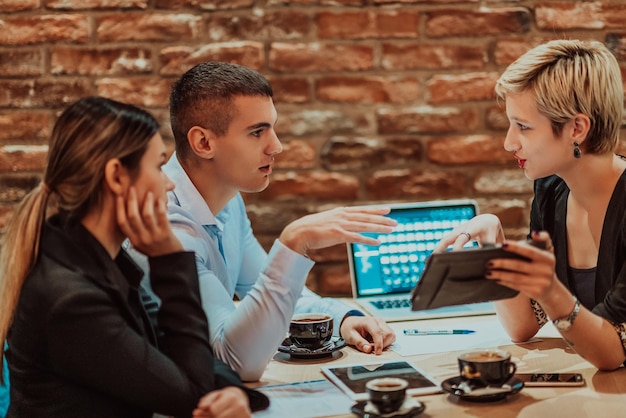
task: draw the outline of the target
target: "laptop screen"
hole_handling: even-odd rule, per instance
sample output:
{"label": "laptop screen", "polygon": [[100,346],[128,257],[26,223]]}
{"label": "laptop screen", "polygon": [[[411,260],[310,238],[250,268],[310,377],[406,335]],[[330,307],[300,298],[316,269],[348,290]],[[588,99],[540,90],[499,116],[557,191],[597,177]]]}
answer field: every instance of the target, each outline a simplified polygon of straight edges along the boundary
{"label": "laptop screen", "polygon": [[397,293],[408,293],[414,288],[420,277],[426,260],[440,239],[455,227],[477,215],[477,203],[471,199],[452,201],[420,202],[389,205],[392,211],[387,216],[396,219],[398,224],[391,234],[365,234],[371,236],[377,236],[381,243],[379,247],[360,244],[348,244],[349,259],[353,285],[353,292],[355,297],[386,295]]}

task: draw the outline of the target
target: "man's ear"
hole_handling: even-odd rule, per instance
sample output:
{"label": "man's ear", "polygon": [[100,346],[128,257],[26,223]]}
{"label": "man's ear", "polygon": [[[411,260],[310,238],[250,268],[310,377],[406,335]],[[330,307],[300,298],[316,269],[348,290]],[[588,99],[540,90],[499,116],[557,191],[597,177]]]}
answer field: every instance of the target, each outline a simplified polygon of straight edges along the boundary
{"label": "man's ear", "polygon": [[112,191],[116,195],[123,195],[125,196],[130,185],[130,175],[126,167],[124,167],[119,159],[113,158],[106,162],[104,173],[104,180],[106,187]]}
{"label": "man's ear", "polygon": [[215,149],[215,141],[217,137],[212,131],[199,126],[194,126],[188,130],[187,138],[190,148],[193,153],[200,158],[205,159],[211,159],[214,157]]}
{"label": "man's ear", "polygon": [[591,123],[589,117],[583,114],[577,114],[572,121],[572,137],[573,141],[581,145],[586,139],[588,135],[590,128]]}

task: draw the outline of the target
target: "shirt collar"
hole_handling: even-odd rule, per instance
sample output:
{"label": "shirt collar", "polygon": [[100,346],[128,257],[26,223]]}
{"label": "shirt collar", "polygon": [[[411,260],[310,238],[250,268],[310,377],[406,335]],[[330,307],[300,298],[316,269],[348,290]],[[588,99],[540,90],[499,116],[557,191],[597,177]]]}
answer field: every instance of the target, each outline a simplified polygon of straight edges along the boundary
{"label": "shirt collar", "polygon": [[182,208],[191,215],[192,218],[201,225],[216,225],[221,229],[222,225],[216,218],[200,193],[190,179],[182,166],[178,160],[175,151],[162,169],[165,173],[175,185],[175,189],[168,193],[169,204],[173,204]]}

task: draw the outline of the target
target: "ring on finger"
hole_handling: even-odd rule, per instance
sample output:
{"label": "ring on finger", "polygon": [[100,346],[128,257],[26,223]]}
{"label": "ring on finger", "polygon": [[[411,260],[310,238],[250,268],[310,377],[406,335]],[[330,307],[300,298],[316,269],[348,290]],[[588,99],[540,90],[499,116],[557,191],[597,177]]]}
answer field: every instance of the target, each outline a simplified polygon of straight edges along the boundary
{"label": "ring on finger", "polygon": [[468,241],[471,241],[472,237],[471,239],[471,234],[467,232],[464,231],[459,234],[459,236],[464,235],[467,237]]}

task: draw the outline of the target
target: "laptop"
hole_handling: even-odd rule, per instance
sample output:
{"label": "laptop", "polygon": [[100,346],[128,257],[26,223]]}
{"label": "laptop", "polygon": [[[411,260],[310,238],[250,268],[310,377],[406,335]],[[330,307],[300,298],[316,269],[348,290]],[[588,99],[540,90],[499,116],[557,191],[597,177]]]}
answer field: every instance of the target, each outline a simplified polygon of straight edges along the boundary
{"label": "laptop", "polygon": [[[364,309],[372,315],[380,317],[389,322],[411,320],[492,314],[495,312],[492,302],[444,307],[430,310],[412,311],[411,292],[418,282],[423,271],[426,260],[444,234],[478,214],[478,207],[476,201],[470,199],[418,202],[384,205],[367,205],[372,207],[381,206],[391,207],[391,211],[387,216],[397,220],[398,224],[391,234],[367,234],[379,238],[381,246],[372,246],[355,243],[347,244],[353,299]],[[469,244],[477,246],[476,242]]]}

